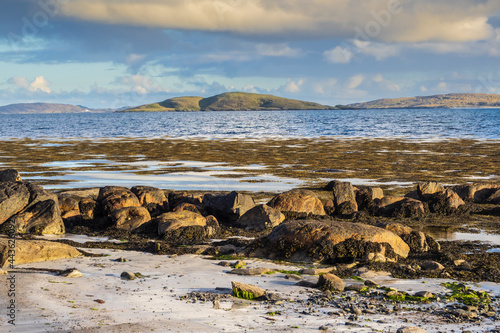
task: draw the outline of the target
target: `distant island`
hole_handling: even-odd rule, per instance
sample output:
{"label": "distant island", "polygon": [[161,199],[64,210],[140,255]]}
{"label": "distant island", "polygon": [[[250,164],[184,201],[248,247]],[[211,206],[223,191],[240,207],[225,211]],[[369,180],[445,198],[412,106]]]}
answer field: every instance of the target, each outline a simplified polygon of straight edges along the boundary
{"label": "distant island", "polygon": [[450,94],[446,94],[429,96],[423,96],[404,98],[382,99],[361,103],[350,104],[349,107],[360,109],[382,109],[395,108],[399,109],[410,108],[458,108],[481,107],[500,107],[500,95],[492,94],[464,93],[454,93]]}
{"label": "distant island", "polygon": [[229,92],[206,98],[196,96],[178,97],[168,99],[162,102],[154,103],[123,110],[117,112],[157,112],[180,111],[223,111],[258,110],[329,110],[342,108],[340,106],[336,107],[329,106],[316,103],[284,98],[271,95],[239,92]]}
{"label": "distant island", "polygon": [[64,104],[50,103],[18,103],[4,106],[0,106],[0,114],[39,114],[70,113],[101,112],[107,112],[116,111],[116,109],[94,109],[79,105]]}

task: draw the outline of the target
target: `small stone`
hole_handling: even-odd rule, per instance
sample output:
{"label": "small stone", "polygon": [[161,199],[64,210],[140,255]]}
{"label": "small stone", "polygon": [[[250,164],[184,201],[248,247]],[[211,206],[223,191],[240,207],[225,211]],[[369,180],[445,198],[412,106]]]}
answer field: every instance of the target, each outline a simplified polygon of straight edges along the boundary
{"label": "small stone", "polygon": [[431,293],[427,291],[419,291],[414,294],[414,296],[426,298],[431,298],[435,296]]}
{"label": "small stone", "polygon": [[426,331],[418,327],[412,326],[408,327],[402,327],[397,330],[397,333],[426,333]]}
{"label": "small stone", "polygon": [[70,278],[76,278],[83,277],[83,274],[78,270],[74,268],[70,269],[68,269],[64,271],[59,275]]}
{"label": "small stone", "polygon": [[122,279],[127,280],[134,280],[136,277],[134,273],[128,272],[122,272],[120,276]]}
{"label": "small stone", "polygon": [[330,328],[328,326],[324,325],[320,326],[319,329],[321,331],[325,331],[325,332],[330,330]]}
{"label": "small stone", "polygon": [[258,298],[264,296],[264,294],[267,294],[265,290],[257,286],[240,283],[241,282],[232,281],[232,287],[233,295],[236,297],[246,299],[253,299]]}
{"label": "small stone", "polygon": [[345,286],[344,282],[340,278],[333,274],[324,274],[319,276],[318,287],[323,290],[338,291],[342,292],[344,290]]}
{"label": "small stone", "polygon": [[238,261],[230,265],[233,266],[231,267],[238,269],[236,268],[240,268],[246,266],[246,263],[244,261],[240,260],[238,260]]}
{"label": "small stone", "polygon": [[298,281],[302,280],[302,277],[298,275],[294,274],[288,274],[284,277],[287,279],[295,280]]}
{"label": "small stone", "polygon": [[220,309],[220,303],[219,299],[215,299],[213,302],[213,308],[216,309]]}
{"label": "small stone", "polygon": [[358,316],[362,314],[362,311],[359,309],[360,308],[354,305],[352,305],[351,308],[351,312],[356,315]]}
{"label": "small stone", "polygon": [[378,287],[378,285],[375,281],[367,279],[367,280],[364,281],[364,285],[370,287]]}
{"label": "small stone", "polygon": [[100,304],[104,304],[106,302],[104,300],[100,299],[95,299],[94,302],[96,302]]}
{"label": "small stone", "polygon": [[424,261],[421,265],[422,270],[436,270],[440,271],[444,269],[444,266],[437,262],[433,261]]}
{"label": "small stone", "polygon": [[232,264],[226,261],[221,261],[217,264],[220,266],[225,267],[230,267],[231,265]]}
{"label": "small stone", "polygon": [[467,261],[463,260],[454,260],[453,262],[455,266],[459,266],[465,263]]}

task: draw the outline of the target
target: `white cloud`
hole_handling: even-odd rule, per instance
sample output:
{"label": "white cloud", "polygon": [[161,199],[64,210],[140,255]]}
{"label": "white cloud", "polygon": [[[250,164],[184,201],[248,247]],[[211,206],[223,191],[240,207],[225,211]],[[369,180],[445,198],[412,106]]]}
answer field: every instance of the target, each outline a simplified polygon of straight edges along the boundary
{"label": "white cloud", "polygon": [[22,77],[13,77],[8,80],[9,85],[10,84],[12,84],[19,87],[28,88],[29,84],[28,80],[26,78]]}
{"label": "white cloud", "polygon": [[34,92],[38,91],[42,91],[47,93],[51,93],[51,91],[49,87],[50,83],[42,76],[37,76],[34,81],[30,84],[29,89]]}
{"label": "white cloud", "polygon": [[157,81],[150,77],[139,75],[132,76],[122,76],[117,79],[117,83],[127,86],[132,91],[140,95],[144,95],[149,93],[160,92],[168,92],[171,90],[164,87]]}
{"label": "white cloud", "polygon": [[338,81],[334,78],[329,78],[331,79],[321,80],[313,85],[313,89],[314,93],[322,95],[331,95],[335,93],[336,93],[337,85]]}
{"label": "white cloud", "polygon": [[364,80],[364,76],[360,74],[354,76],[349,79],[348,86],[347,84],[348,89],[355,89],[360,86],[363,82]]}
{"label": "white cloud", "polygon": [[353,53],[348,46],[344,48],[340,46],[338,46],[330,50],[325,51],[323,54],[324,59],[329,62],[331,63],[344,64],[350,63],[353,57],[354,57],[354,53]]}
{"label": "white cloud", "polygon": [[382,60],[391,57],[397,56],[400,54],[402,47],[401,45],[383,43],[362,41],[360,40],[354,40],[353,42],[356,47],[356,52],[358,52],[365,55],[374,57],[377,60]]}
{"label": "white cloud", "polygon": [[333,37],[356,38],[383,41],[410,42],[443,41],[475,41],[489,39],[494,30],[488,22],[489,17],[500,10],[500,2],[496,0],[483,0],[479,1],[457,0],[384,1],[380,0],[306,0],[254,0],[250,1],[238,0],[173,0],[169,1],[151,0],[138,1],[134,0],[73,0],[64,2],[61,7],[61,14],[67,17],[110,24],[120,24],[158,28],[204,31],[217,31],[243,34],[276,35],[286,35],[290,36],[307,34],[320,37]]}
{"label": "white cloud", "polygon": [[258,54],[263,56],[286,57],[295,57],[299,55],[301,51],[300,49],[294,49],[283,43],[279,44],[257,44],[256,48]]}
{"label": "white cloud", "polygon": [[292,93],[296,93],[300,91],[302,86],[304,82],[302,79],[297,80],[299,81],[288,80],[287,84],[285,86],[284,90],[287,92]]}

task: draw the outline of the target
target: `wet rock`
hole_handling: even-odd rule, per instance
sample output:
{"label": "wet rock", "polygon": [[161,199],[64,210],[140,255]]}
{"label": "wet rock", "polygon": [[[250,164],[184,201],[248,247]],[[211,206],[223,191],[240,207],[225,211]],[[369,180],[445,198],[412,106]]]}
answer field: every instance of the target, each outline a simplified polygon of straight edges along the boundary
{"label": "wet rock", "polygon": [[435,270],[439,271],[444,270],[444,266],[437,262],[433,261],[425,261],[423,262],[422,262],[420,266],[421,266],[422,270]]}
{"label": "wet rock", "polygon": [[269,206],[281,211],[282,212],[292,212],[309,214],[318,215],[326,215],[323,206],[321,202],[312,191],[308,190],[300,189],[296,189],[280,194],[274,197],[268,204]]}
{"label": "wet rock", "polygon": [[408,245],[398,236],[391,232],[372,226],[356,223],[332,221],[302,220],[294,220],[285,222],[274,228],[270,234],[255,241],[249,247],[249,255],[260,256],[265,256],[272,259],[277,258],[285,258],[293,260],[299,260],[308,258],[323,261],[336,261],[340,258],[361,258],[367,253],[371,252],[375,253],[380,252],[387,256],[386,248],[391,248],[392,257],[396,254],[406,258],[409,251]]}
{"label": "wet rock", "polygon": [[150,212],[144,207],[124,207],[126,208],[117,209],[111,212],[110,216],[114,226],[118,229],[132,231],[140,227],[151,220]]}
{"label": "wet rock", "polygon": [[457,317],[464,318],[469,320],[474,319],[478,317],[478,313],[477,312],[469,311],[461,309],[456,309],[452,311],[452,314]]}
{"label": "wet rock", "polygon": [[[40,262],[61,259],[73,258],[82,255],[79,251],[73,247],[65,244],[55,242],[35,240],[16,240],[15,249],[14,265],[18,265],[28,263]],[[4,267],[10,264],[8,255],[9,247],[9,240],[0,238],[0,267]]]}
{"label": "wet rock", "polygon": [[285,275],[285,277],[286,279],[298,281],[302,280],[302,277],[300,275],[292,274],[289,274]]}
{"label": "wet rock", "polygon": [[252,299],[256,299],[261,297],[265,295],[266,291],[263,289],[259,287],[234,281],[232,281],[232,286],[233,296],[240,298],[252,300]]}
{"label": "wet rock", "polygon": [[125,187],[107,186],[100,189],[99,195],[97,201],[100,205],[101,209],[105,216],[109,216],[112,211],[123,208],[128,207],[140,207],[141,205],[138,199],[135,194]]}
{"label": "wet rock", "polygon": [[168,200],[170,207],[174,207],[180,204],[181,203],[190,203],[196,206],[202,206],[202,204],[203,196],[207,193],[201,192],[170,192],[168,195]]}
{"label": "wet rock", "polygon": [[49,200],[53,200],[59,207],[58,199],[57,195],[46,190],[43,187],[29,183],[25,183],[28,188],[30,192],[30,201],[29,205],[25,208],[25,210],[29,208],[31,206],[33,206],[41,202]]}
{"label": "wet rock", "polygon": [[343,204],[347,202],[349,203],[349,211],[354,212],[358,210],[358,206],[356,200],[356,198],[352,184],[348,182],[343,182],[336,180],[327,185],[332,190],[333,194],[333,201],[337,210]]}
{"label": "wet rock", "polygon": [[28,188],[25,183],[17,182],[5,182],[0,184],[0,224],[4,223],[8,219],[15,214],[19,212],[25,208],[28,204],[30,199],[30,193]]}
{"label": "wet rock", "polygon": [[234,269],[227,273],[241,275],[253,276],[258,275],[267,274],[274,271],[270,269],[262,267],[257,267],[259,268],[242,268]]}
{"label": "wet rock", "polygon": [[58,203],[51,199],[39,202],[33,205],[31,204],[21,212],[10,218],[10,221],[15,225],[17,233],[26,233],[35,232],[45,234],[61,234],[65,233],[65,229]]}
{"label": "wet rock", "polygon": [[265,205],[258,205],[250,209],[237,220],[237,225],[248,230],[257,230],[257,231],[274,228],[285,220],[285,216],[278,210],[264,204]]}
{"label": "wet rock", "polygon": [[242,261],[243,260],[239,260],[231,264],[231,267],[236,268],[240,268],[246,266],[246,262]]}
{"label": "wet rock", "polygon": [[3,182],[18,182],[22,181],[22,180],[18,171],[14,169],[6,169],[0,171],[0,183]]}
{"label": "wet rock", "polygon": [[321,275],[320,274],[317,287],[322,290],[339,291],[341,292],[344,291],[345,286],[344,282],[340,278],[333,274],[329,273]]}
{"label": "wet rock", "polygon": [[135,194],[139,201],[141,205],[147,209],[151,216],[156,216],[169,210],[169,204],[167,199],[163,190],[154,187],[144,186],[135,186],[131,188],[131,192]]}
{"label": "wet rock", "polygon": [[134,273],[130,272],[122,272],[120,276],[121,279],[128,280],[134,280],[136,279],[136,275]]}
{"label": "wet rock", "polygon": [[375,288],[379,286],[375,281],[368,279],[367,278],[364,282],[364,285],[370,287],[375,287]]}
{"label": "wet rock", "polygon": [[426,331],[418,327],[412,326],[408,326],[410,327],[402,327],[397,330],[397,333],[426,333]]}

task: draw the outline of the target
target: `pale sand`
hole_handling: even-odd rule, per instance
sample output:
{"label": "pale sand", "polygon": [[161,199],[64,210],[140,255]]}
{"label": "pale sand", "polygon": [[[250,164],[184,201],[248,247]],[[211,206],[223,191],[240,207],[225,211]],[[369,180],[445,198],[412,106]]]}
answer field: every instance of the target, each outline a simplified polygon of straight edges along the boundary
{"label": "pale sand", "polygon": [[[218,266],[218,261],[204,259],[199,256],[189,255],[173,258],[137,252],[106,250],[90,250],[95,253],[102,253],[110,256],[95,258],[85,257],[41,263],[20,265],[16,268],[30,267],[60,269],[75,267],[85,275],[81,278],[66,278],[43,272],[16,273],[16,282],[18,310],[15,327],[6,324],[5,310],[0,313],[0,332],[225,332],[317,332],[320,326],[330,324],[330,331],[341,332],[394,332],[401,326],[420,326],[430,332],[468,329],[474,332],[481,332],[498,326],[490,320],[479,325],[463,324],[444,324],[437,322],[429,314],[404,311],[389,315],[361,315],[358,323],[364,327],[351,327],[344,325],[348,321],[344,316],[332,317],[326,313],[336,309],[315,307],[316,312],[306,315],[299,313],[307,308],[298,308],[297,303],[285,303],[281,305],[267,305],[262,302],[253,302],[235,299],[221,300],[219,309],[214,308],[212,302],[189,303],[178,298],[192,291],[215,291],[215,287],[230,288],[232,280],[257,285],[271,292],[277,292],[289,299],[308,299],[311,289],[295,286],[296,281],[284,279],[285,275],[280,273],[260,276],[238,276],[227,273],[231,268]],[[436,292],[445,290],[438,284],[444,280],[422,280],[406,281],[393,279],[389,276],[379,275],[372,278],[379,283],[405,291],[416,291],[425,290]],[[292,270],[300,267],[279,265],[269,261],[245,260],[249,267],[263,267]],[[119,278],[123,271],[138,272],[150,277],[128,281]],[[0,301],[4,309],[7,283],[0,283]],[[500,295],[500,285],[491,283],[480,286]],[[280,311],[282,315],[268,316],[268,311]],[[111,261],[120,257],[127,258],[126,263]],[[96,299],[105,300],[104,304],[96,303]],[[346,280],[347,284],[359,282]],[[307,277],[312,281],[318,277]]]}

